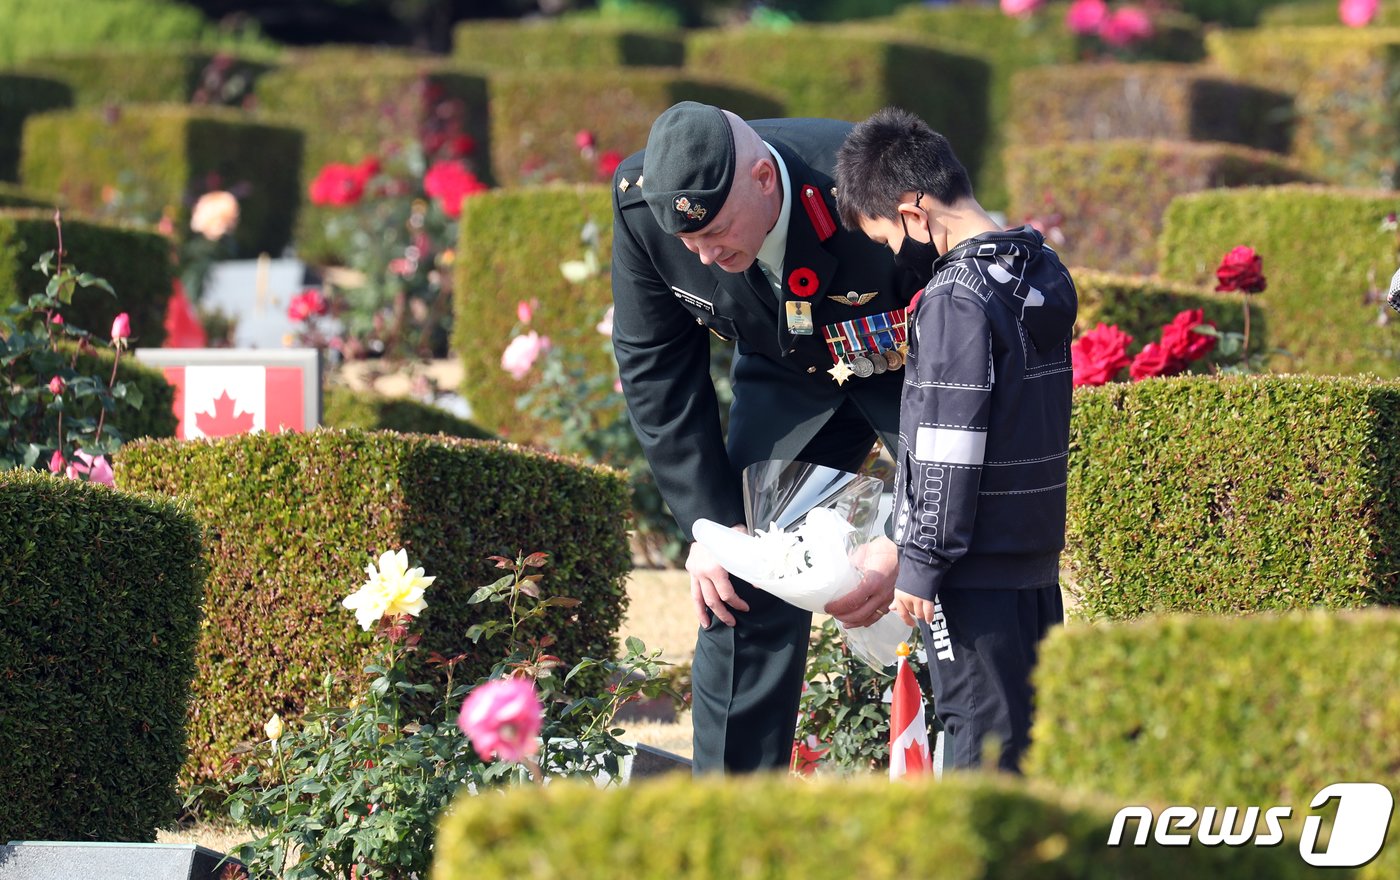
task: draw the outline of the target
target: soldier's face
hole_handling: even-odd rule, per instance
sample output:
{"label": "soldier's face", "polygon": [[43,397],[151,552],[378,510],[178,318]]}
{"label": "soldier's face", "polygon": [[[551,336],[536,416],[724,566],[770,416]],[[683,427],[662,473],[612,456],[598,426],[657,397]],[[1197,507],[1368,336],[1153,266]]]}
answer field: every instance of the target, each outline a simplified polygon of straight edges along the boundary
{"label": "soldier's face", "polygon": [[729,273],[745,272],[754,262],[766,236],[775,223],[781,207],[777,170],[770,159],[756,162],[749,174],[737,176],[721,209],[712,221],[697,233],[681,233],[677,236],[692,253],[696,254],[704,265],[715,265]]}

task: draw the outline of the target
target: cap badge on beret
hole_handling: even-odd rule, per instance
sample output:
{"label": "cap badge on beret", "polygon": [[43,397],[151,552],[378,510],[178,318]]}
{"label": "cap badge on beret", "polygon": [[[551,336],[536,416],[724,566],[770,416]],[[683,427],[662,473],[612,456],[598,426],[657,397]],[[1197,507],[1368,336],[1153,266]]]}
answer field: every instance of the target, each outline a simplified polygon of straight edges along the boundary
{"label": "cap badge on beret", "polygon": [[702,221],[708,215],[708,210],[702,202],[698,199],[692,201],[688,196],[683,195],[676,198],[674,205],[675,210],[693,221]]}

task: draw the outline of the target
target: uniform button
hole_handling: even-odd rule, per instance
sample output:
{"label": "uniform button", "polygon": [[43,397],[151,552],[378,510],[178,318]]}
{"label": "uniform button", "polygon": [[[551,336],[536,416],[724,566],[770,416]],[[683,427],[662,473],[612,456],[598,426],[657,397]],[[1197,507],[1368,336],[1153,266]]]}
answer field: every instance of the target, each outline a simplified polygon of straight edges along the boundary
{"label": "uniform button", "polygon": [[814,366],[809,366],[806,372],[810,374],[815,373],[816,371],[816,367]]}

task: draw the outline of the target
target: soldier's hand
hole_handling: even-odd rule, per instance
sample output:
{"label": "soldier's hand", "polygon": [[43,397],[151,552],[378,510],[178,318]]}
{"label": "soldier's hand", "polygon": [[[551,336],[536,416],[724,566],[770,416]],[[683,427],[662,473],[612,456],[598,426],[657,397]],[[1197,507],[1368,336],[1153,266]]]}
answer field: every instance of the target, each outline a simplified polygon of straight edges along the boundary
{"label": "soldier's hand", "polygon": [[904,622],[911,626],[917,626],[919,621],[931,624],[935,611],[935,603],[896,589],[890,609],[898,614]]}
{"label": "soldier's hand", "polygon": [[863,570],[862,580],[851,592],[827,604],[823,609],[847,627],[856,628],[873,625],[890,610],[898,567],[898,547],[892,540],[882,536],[856,549],[851,561]]}
{"label": "soldier's hand", "polygon": [[[701,628],[709,628],[712,614],[727,625],[734,626],[735,619],[731,610],[748,611],[750,607],[736,592],[730,580],[729,574],[712,555],[700,543],[692,543],[685,567],[690,577],[691,594]],[[734,525],[733,530],[747,533],[746,526]]]}

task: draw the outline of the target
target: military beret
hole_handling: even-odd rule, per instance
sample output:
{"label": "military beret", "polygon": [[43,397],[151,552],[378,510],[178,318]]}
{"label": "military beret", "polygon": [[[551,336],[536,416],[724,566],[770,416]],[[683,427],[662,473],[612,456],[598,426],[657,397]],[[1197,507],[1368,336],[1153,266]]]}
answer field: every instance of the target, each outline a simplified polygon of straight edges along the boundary
{"label": "military beret", "polygon": [[731,188],[735,163],[735,143],[728,119],[720,108],[688,101],[676,104],[661,114],[652,125],[646,146],[643,163],[644,197],[662,229],[671,234],[700,231],[718,214]]}

